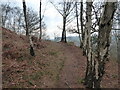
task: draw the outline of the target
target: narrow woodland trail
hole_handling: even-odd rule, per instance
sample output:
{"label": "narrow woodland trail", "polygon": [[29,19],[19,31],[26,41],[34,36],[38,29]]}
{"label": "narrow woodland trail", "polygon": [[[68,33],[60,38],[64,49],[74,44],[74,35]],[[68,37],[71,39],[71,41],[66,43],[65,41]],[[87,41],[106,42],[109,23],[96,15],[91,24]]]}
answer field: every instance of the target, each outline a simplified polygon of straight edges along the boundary
{"label": "narrow woodland trail", "polygon": [[66,60],[64,61],[64,65],[61,72],[60,71],[58,86],[56,87],[69,88],[81,88],[85,87],[81,84],[83,79],[85,75],[85,71],[86,65],[85,66],[86,58],[82,55],[82,51],[79,49],[69,45],[69,46],[65,44],[63,48],[64,51],[68,53],[63,54],[66,56]]}
{"label": "narrow woodland trail", "polygon": [[[2,48],[3,52],[2,53],[2,80],[3,88],[82,88],[86,87],[82,84],[85,74],[86,64],[86,59],[87,58],[82,55],[82,50],[78,47],[74,46],[74,45],[69,43],[65,43],[48,41],[37,42],[34,40],[35,51],[36,55],[35,57],[31,57],[31,55],[29,55],[29,44],[27,38],[24,36],[20,36],[13,32],[9,30],[4,29],[2,32],[2,39],[3,37]],[[114,88],[118,87],[118,75],[119,77],[118,70],[118,65],[117,61],[113,60],[110,60],[106,66],[105,68],[106,72],[104,76],[101,84],[103,88]]]}
{"label": "narrow woodland trail", "polygon": [[27,38],[23,36],[19,36],[13,32],[12,32],[9,30],[4,29],[3,32],[3,57],[3,63],[2,61],[3,67],[3,72],[2,70],[3,78],[3,87],[15,87],[19,88],[23,87],[32,88],[74,88],[82,88],[83,86],[81,82],[84,77],[86,65],[86,59],[82,54],[82,52],[80,48],[73,45],[59,42],[58,43],[49,41],[35,42],[34,40],[36,57],[31,57],[29,54],[29,49],[28,51],[29,45],[28,41],[27,43]]}

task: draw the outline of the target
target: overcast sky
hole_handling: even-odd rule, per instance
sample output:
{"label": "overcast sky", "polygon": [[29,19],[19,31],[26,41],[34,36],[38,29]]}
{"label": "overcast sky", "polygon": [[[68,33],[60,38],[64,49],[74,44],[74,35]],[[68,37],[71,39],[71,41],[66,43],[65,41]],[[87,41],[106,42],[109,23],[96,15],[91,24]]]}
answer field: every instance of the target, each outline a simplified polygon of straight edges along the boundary
{"label": "overcast sky", "polygon": [[[42,14],[46,6],[46,10],[44,14],[45,16],[43,20],[47,26],[47,34],[51,37],[49,38],[54,38],[54,33],[55,33],[59,36],[61,36],[62,32],[63,31],[58,28],[59,25],[62,29],[62,24],[63,20],[62,22],[62,17],[54,7],[49,1],[50,0],[42,0]],[[26,3],[27,7],[34,8],[32,9],[39,13],[39,6],[40,0],[26,0]],[[9,2],[11,2],[12,5],[21,7],[22,8],[23,8],[22,1],[22,0],[0,0],[0,2],[4,3]],[[61,0],[52,0],[53,2],[57,2]],[[67,36],[71,36],[71,34],[67,33]],[[94,0],[98,2],[102,0]],[[82,0],[84,1],[86,0]],[[111,1],[113,0],[109,0]]]}
{"label": "overcast sky", "polygon": [[[54,33],[55,33],[59,36],[61,36],[62,32],[63,31],[59,29],[58,26],[62,27],[60,26],[62,26],[62,21],[63,23],[62,18],[62,17],[54,7],[49,1],[50,0],[42,0],[42,14],[46,6],[46,10],[44,14],[45,15],[44,20],[45,24],[46,22],[47,28],[47,34],[51,37],[49,38],[54,38]],[[39,12],[39,6],[40,0],[26,0],[26,3],[27,7],[31,7],[32,8],[36,11]],[[9,2],[11,2],[12,5],[21,7],[22,8],[23,7],[22,2],[22,0],[0,0],[0,2],[4,3]],[[67,36],[69,36],[71,35],[67,33]],[[54,2],[58,0],[53,0]]]}

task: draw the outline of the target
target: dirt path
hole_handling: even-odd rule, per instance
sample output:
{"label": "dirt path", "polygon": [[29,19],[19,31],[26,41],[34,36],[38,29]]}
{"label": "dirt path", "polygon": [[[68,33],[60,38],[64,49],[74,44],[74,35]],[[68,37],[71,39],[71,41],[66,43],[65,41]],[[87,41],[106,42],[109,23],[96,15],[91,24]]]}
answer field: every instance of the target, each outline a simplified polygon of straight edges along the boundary
{"label": "dirt path", "polygon": [[[3,37],[2,48],[3,52],[2,53],[2,79],[2,83],[4,88],[82,88],[84,87],[82,83],[81,83],[85,75],[86,62],[86,58],[82,55],[82,50],[74,45],[70,45],[70,43],[64,44],[66,43],[57,42],[59,43],[49,41],[35,42],[34,41],[36,57],[31,57],[29,54],[29,44],[26,36],[20,36],[13,32],[9,30],[4,29],[2,32],[2,39]],[[105,68],[105,74],[101,83],[102,88],[117,88],[118,86],[118,80],[119,76],[118,72],[119,70],[118,66],[118,62],[113,59],[111,59],[107,64]]]}
{"label": "dirt path", "polygon": [[85,57],[82,56],[82,52],[80,52],[80,49],[76,48],[75,47],[70,45],[68,46],[69,45],[64,45],[63,50],[68,53],[65,53],[66,59],[64,63],[64,65],[61,72],[60,71],[58,86],[56,87],[69,88],[81,88],[85,87],[81,84],[82,80],[84,77],[86,65],[85,64],[86,60]]}

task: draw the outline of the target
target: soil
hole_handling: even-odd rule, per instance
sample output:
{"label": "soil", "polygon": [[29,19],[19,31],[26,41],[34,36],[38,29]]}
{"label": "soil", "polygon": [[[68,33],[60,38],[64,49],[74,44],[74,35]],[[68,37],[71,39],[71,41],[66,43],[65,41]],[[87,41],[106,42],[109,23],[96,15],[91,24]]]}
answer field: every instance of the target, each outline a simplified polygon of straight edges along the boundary
{"label": "soil", "polygon": [[66,57],[66,59],[64,63],[64,66],[59,76],[60,76],[60,81],[59,79],[58,87],[71,88],[84,88],[83,84],[81,84],[83,79],[84,79],[85,73],[86,64],[85,61],[86,63],[86,58],[82,55],[82,51],[77,47],[77,48],[74,46],[70,46],[65,44],[62,46],[64,46],[63,48],[66,53],[64,54]]}
{"label": "soil", "polygon": [[[3,31],[2,38],[3,38],[2,47],[3,51],[2,56],[2,70],[3,88],[86,88],[83,84],[83,80],[85,75],[86,63],[86,57],[83,56],[82,50],[78,47],[70,43],[54,42],[50,41],[46,41],[42,40],[40,43],[34,36],[33,42],[34,40],[34,43],[35,57],[30,56],[29,51],[29,44],[28,39],[24,36],[20,36],[13,32],[9,30],[7,30],[3,28],[4,29],[0,29],[1,30]],[[104,88],[118,88],[118,62],[114,60],[111,60],[106,63],[106,67],[105,70],[106,72],[101,83],[103,89]]]}

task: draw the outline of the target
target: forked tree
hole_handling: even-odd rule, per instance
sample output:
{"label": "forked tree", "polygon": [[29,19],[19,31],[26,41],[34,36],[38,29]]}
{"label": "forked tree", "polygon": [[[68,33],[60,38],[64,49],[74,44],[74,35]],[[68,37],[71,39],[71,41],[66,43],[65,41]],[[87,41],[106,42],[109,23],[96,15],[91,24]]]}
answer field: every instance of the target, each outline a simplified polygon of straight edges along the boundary
{"label": "forked tree", "polygon": [[[53,2],[51,2],[54,6],[56,9],[58,11],[63,18],[63,28],[62,28],[63,30],[62,30],[62,37],[61,37],[61,42],[67,42],[67,40],[66,40],[66,25],[67,25],[67,23],[69,23],[71,21],[71,17],[70,17],[71,13],[73,10],[75,6],[75,1],[74,0],[62,0],[62,2],[59,3],[59,5],[61,5],[61,8],[58,8],[59,7],[54,4]],[[61,9],[62,8],[62,9]]]}
{"label": "forked tree", "polygon": [[[110,34],[112,27],[113,18],[116,8],[116,2],[105,2],[104,9],[101,17],[100,20],[99,28],[98,33],[97,51],[97,57],[94,57],[94,56],[91,51],[91,53],[89,53],[90,51],[89,52],[90,48],[91,47],[87,48],[87,54],[88,52],[87,56],[88,58],[86,59],[90,62],[87,62],[87,68],[86,72],[85,83],[88,88],[100,88],[100,84],[105,71],[105,64],[108,58],[109,51],[110,41]],[[87,43],[89,46],[88,42]],[[88,4],[87,5],[88,7]]]}

